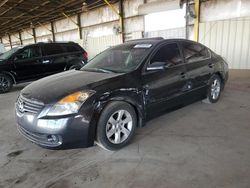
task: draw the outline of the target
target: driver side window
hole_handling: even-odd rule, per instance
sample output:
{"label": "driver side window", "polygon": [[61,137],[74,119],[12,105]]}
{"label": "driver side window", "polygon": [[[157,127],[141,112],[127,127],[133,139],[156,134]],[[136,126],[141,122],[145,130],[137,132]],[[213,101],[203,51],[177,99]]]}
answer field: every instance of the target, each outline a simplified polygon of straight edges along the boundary
{"label": "driver side window", "polygon": [[26,48],[22,50],[16,54],[15,59],[17,61],[29,59],[36,58],[41,56],[41,52],[40,47],[36,46],[34,47],[32,47]]}
{"label": "driver side window", "polygon": [[162,62],[164,62],[167,67],[172,67],[182,63],[182,59],[180,53],[178,45],[175,43],[171,43],[173,44],[167,44],[161,47],[156,53],[151,60],[150,63],[151,64]]}

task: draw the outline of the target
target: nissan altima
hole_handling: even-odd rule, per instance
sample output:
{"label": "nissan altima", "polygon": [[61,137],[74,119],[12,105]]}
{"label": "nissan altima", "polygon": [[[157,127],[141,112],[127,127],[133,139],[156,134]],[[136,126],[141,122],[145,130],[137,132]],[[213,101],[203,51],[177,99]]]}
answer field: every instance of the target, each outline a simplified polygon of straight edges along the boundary
{"label": "nissan altima", "polygon": [[80,70],[73,70],[47,77],[32,83],[22,90],[15,104],[17,127],[21,134],[29,140],[41,146],[49,148],[57,148],[69,144],[78,144],[84,147],[93,146],[95,142],[104,148],[110,150],[117,150],[127,145],[135,134],[136,128],[144,126],[148,117],[155,112],[167,110],[194,100],[203,100],[208,103],[214,103],[218,101],[228,78],[228,66],[224,59],[203,45],[192,41],[181,39],[172,39],[166,40],[158,38],[151,38],[131,41],[108,49],[98,55],[94,58]]}

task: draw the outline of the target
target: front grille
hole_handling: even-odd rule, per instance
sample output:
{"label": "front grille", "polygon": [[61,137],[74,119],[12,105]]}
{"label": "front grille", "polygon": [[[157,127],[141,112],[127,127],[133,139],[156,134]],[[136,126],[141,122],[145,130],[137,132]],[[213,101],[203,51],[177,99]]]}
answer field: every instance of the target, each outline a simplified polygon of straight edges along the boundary
{"label": "front grille", "polygon": [[41,111],[44,106],[44,103],[34,100],[28,99],[24,97],[21,95],[20,95],[17,100],[16,104],[16,108],[18,112],[23,113],[27,112],[36,114],[37,113]]}

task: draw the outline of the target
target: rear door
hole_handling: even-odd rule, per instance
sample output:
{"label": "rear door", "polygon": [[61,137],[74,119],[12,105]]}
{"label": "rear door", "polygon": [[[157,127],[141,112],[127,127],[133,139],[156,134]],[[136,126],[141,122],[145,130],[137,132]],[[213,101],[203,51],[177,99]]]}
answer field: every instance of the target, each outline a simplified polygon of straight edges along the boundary
{"label": "rear door", "polygon": [[47,43],[49,44],[44,44],[42,48],[43,56],[43,64],[45,65],[46,69],[46,74],[49,75],[64,71],[65,68],[67,63],[67,56],[62,44],[52,43]]}
{"label": "rear door", "polygon": [[169,108],[175,105],[179,102],[178,98],[185,92],[184,89],[186,85],[186,76],[185,78],[186,70],[185,65],[182,58],[179,47],[177,43],[168,43],[170,44],[165,44],[160,47],[155,53],[150,60],[149,64],[164,62],[168,68],[164,70],[150,71],[146,71],[142,77],[143,86],[145,90],[146,99],[147,107],[148,111],[153,111],[157,108],[156,110]]}
{"label": "rear door", "polygon": [[188,82],[190,90],[194,90],[199,89],[206,86],[209,79],[214,70],[214,65],[211,58],[211,53],[209,49],[204,46],[197,43],[186,41],[185,42],[181,42],[182,46],[183,54],[185,62],[187,68],[187,72]]}
{"label": "rear door", "polygon": [[25,47],[17,52],[14,56],[13,58],[13,62],[17,76],[18,81],[33,79],[40,78],[44,76],[45,72],[45,68],[42,62],[42,58],[41,49],[39,45],[33,45],[31,46]]}
{"label": "rear door", "polygon": [[76,64],[83,66],[84,65],[84,61],[83,56],[84,56],[84,52],[82,48],[76,44],[72,43],[67,43],[69,44],[66,44],[62,47],[65,49],[66,53],[66,57],[67,63],[68,63],[67,68],[69,68],[73,65],[77,65]]}

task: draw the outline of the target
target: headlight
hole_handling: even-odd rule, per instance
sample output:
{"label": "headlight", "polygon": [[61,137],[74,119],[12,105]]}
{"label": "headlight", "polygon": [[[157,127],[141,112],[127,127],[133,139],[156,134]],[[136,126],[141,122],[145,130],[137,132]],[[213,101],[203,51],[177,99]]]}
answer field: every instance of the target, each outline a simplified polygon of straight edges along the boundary
{"label": "headlight", "polygon": [[89,97],[95,93],[95,91],[94,91],[90,90],[92,91],[87,91],[77,92],[67,96],[62,99],[53,106],[52,107],[48,112],[47,115],[50,116],[54,116],[67,115],[77,113],[81,106]]}

